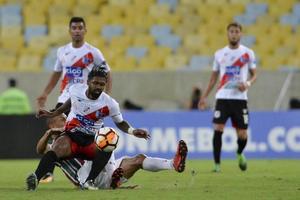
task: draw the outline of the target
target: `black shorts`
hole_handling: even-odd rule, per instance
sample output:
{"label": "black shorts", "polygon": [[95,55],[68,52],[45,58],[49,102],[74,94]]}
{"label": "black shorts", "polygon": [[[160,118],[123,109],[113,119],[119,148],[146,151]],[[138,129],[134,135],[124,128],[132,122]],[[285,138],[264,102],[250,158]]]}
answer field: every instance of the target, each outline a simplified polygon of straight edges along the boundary
{"label": "black shorts", "polygon": [[246,129],[248,128],[248,123],[249,117],[248,112],[247,101],[245,100],[241,100],[221,99],[217,99],[216,105],[215,108],[213,122],[216,124],[225,124],[228,118],[231,118],[232,123],[235,128]]}
{"label": "black shorts", "polygon": [[73,131],[67,131],[66,134],[70,137],[72,141],[81,146],[85,146],[89,145],[94,142],[94,136],[90,135],[88,135],[85,133],[79,132],[81,131],[77,131],[71,132]]}

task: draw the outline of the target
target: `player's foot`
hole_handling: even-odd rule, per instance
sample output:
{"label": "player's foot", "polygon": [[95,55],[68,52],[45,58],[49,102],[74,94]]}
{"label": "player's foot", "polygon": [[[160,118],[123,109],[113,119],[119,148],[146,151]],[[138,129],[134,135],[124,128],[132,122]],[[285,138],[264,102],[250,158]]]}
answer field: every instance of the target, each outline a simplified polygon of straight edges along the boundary
{"label": "player's foot", "polygon": [[221,169],[220,164],[215,164],[214,168],[213,168],[212,172],[217,173],[221,172]]}
{"label": "player's foot", "polygon": [[177,151],[173,160],[173,165],[176,171],[179,172],[183,172],[185,168],[185,162],[188,150],[186,143],[182,140],[180,140],[178,144]]}
{"label": "player's foot", "polygon": [[122,168],[118,168],[113,172],[112,177],[111,185],[110,185],[112,189],[115,189],[121,185],[121,179],[123,176],[124,172]]}
{"label": "player's foot", "polygon": [[237,154],[238,161],[239,165],[239,167],[242,171],[246,171],[247,169],[247,165],[246,156],[245,158],[244,154]]}
{"label": "player's foot", "polygon": [[30,191],[34,191],[36,188],[38,184],[38,181],[36,176],[35,173],[31,173],[27,178],[26,180],[27,190]]}
{"label": "player's foot", "polygon": [[52,173],[48,172],[50,173],[48,173],[38,182],[41,183],[49,183],[53,181],[54,181],[54,177]]}
{"label": "player's foot", "polygon": [[99,188],[95,186],[94,182],[92,181],[94,180],[89,180],[87,181],[83,184],[82,189],[89,190],[98,190]]}

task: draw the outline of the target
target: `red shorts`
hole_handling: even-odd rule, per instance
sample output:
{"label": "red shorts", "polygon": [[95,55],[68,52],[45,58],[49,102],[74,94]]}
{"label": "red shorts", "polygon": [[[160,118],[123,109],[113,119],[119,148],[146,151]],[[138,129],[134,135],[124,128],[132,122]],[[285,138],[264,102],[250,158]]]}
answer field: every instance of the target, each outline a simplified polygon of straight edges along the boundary
{"label": "red shorts", "polygon": [[67,132],[67,135],[70,137],[71,141],[71,153],[72,153],[71,157],[81,158],[85,160],[93,160],[96,154],[97,148],[94,142],[94,136],[88,135],[79,131],[75,131],[77,132]]}

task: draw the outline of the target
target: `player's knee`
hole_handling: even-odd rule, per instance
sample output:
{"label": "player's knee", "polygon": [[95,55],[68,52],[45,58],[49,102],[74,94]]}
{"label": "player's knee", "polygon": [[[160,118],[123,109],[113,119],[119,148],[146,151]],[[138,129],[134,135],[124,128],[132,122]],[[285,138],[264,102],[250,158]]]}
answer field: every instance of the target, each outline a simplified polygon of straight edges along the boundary
{"label": "player's knee", "polygon": [[144,154],[137,154],[139,155],[135,156],[134,160],[134,164],[138,167],[141,168],[144,160],[146,157]]}
{"label": "player's knee", "polygon": [[58,158],[67,157],[71,152],[71,150],[70,141],[68,137],[63,136],[61,137],[60,137],[56,140],[55,141],[53,145],[52,149],[56,154]]}

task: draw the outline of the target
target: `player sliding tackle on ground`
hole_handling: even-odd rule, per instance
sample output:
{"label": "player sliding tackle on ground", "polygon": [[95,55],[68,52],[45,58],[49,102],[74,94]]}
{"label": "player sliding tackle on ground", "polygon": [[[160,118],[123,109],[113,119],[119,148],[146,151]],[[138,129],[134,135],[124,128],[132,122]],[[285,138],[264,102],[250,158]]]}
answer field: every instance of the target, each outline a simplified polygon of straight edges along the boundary
{"label": "player sliding tackle on ground", "polygon": [[[95,178],[94,185],[95,187],[103,189],[111,188],[115,189],[125,182],[135,174],[138,170],[142,169],[148,171],[155,172],[163,170],[175,170],[178,172],[183,172],[185,168],[185,162],[187,154],[187,147],[185,142],[182,139],[178,144],[177,151],[173,159],[155,158],[140,154],[133,157],[122,157],[116,160],[113,153],[109,161],[106,165],[103,171]],[[87,177],[91,169],[92,161],[82,160],[77,158],[66,160],[60,160],[55,164],[60,167],[67,177],[71,180],[74,185],[78,186],[83,185],[84,181]],[[54,140],[59,137],[61,133],[61,129],[65,120],[62,115],[49,119],[48,121],[48,125],[50,129],[42,136],[37,145],[37,153],[43,154],[50,150],[51,150],[51,145],[48,144],[48,140],[52,138]]]}
{"label": "player sliding tackle on ground", "polygon": [[26,180],[28,190],[35,190],[38,184],[39,180],[49,172],[53,171],[56,162],[65,158],[81,158],[87,160],[93,160],[91,169],[83,185],[87,189],[94,189],[96,188],[93,183],[95,179],[106,165],[111,156],[112,152],[106,152],[98,150],[94,142],[94,137],[97,132],[103,125],[103,121],[104,117],[110,116],[119,129],[131,135],[141,138],[148,139],[149,135],[147,131],[140,129],[135,129],[129,125],[125,120],[124,122],[118,103],[112,98],[104,92],[103,92],[107,82],[107,74],[103,68],[96,66],[95,65],[90,73],[89,72],[87,85],[83,84],[75,84],[69,88],[70,95],[70,99],[66,101],[63,105],[53,112],[42,110],[38,113],[37,117],[53,117],[61,114],[71,108],[70,114],[68,116],[64,131],[54,142],[50,151],[47,152],[42,158],[35,172],[29,175]]}

